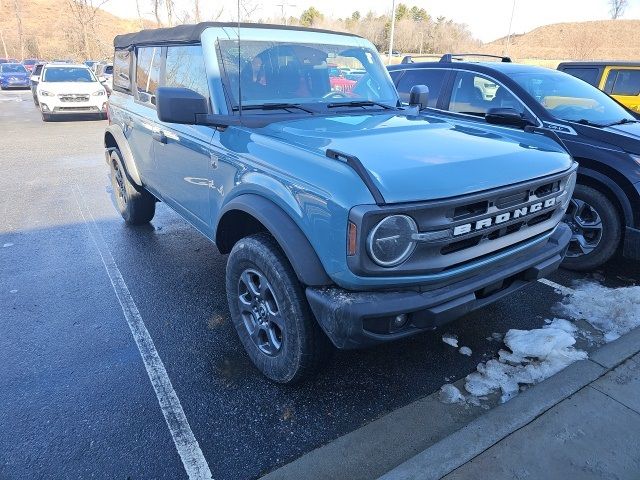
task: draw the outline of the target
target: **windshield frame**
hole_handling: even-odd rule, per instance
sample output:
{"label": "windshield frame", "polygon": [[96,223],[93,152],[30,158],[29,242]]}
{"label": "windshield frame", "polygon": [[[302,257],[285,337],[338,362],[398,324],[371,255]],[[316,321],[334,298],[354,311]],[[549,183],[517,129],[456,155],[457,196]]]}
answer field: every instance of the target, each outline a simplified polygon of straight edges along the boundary
{"label": "windshield frame", "polygon": [[[263,31],[251,36],[245,33],[256,30],[241,28],[240,44],[248,43],[265,42],[265,47],[262,53],[275,46],[296,46],[310,48],[317,46],[319,51],[324,47],[336,47],[342,51],[355,50],[362,50],[363,55],[371,55],[370,65],[378,71],[383,84],[381,89],[388,98],[373,99],[373,103],[380,102],[391,108],[399,108],[399,97],[387,70],[384,66],[375,47],[368,41],[360,37],[329,33],[320,33],[296,31],[294,36],[288,31],[278,32],[277,40],[274,40],[273,30],[266,37]],[[230,35],[226,37],[218,36],[215,40],[216,63],[219,70],[226,105],[230,114],[235,115],[245,106],[253,111],[260,110],[260,105],[267,105],[264,114],[274,114],[292,112],[301,113],[299,108],[276,110],[269,108],[269,104],[289,103],[312,110],[316,113],[331,113],[328,105],[337,101],[351,100],[357,103],[371,100],[367,97],[359,95],[352,98],[328,98],[324,101],[322,96],[311,96],[303,98],[265,98],[263,102],[243,99],[239,102],[237,98],[238,89],[237,84],[242,89],[239,78],[241,74],[236,74],[237,66],[232,73],[226,71],[231,66],[236,64],[223,57],[223,45],[227,52],[232,51],[229,47],[221,42],[229,42],[237,45],[237,36]],[[350,113],[355,109],[357,114],[362,114],[365,108],[367,113],[382,111],[388,112],[387,108],[371,105],[364,106],[356,105],[351,108],[340,109],[339,114]],[[328,57],[325,61],[328,69],[333,59]],[[230,58],[237,59],[237,55]],[[238,77],[232,79],[233,74]],[[234,80],[236,85],[231,85]],[[243,67],[247,66],[246,61]]]}
{"label": "windshield frame", "polygon": [[[553,119],[565,122],[601,127],[609,126],[620,121],[637,121],[637,117],[627,108],[618,101],[596,87],[581,79],[557,70],[537,68],[533,70],[513,72],[509,74],[511,81],[529,97],[534,106]],[[592,93],[593,95],[578,96],[562,95],[546,95],[539,100],[527,85],[527,81],[540,79],[544,82],[562,86],[558,79],[571,83],[577,86],[575,90],[571,88],[571,92],[583,92]],[[568,116],[561,116],[551,108],[543,104],[542,99],[551,97],[555,97],[559,99],[579,99],[586,102],[591,101],[597,102],[593,108],[582,108],[585,114],[572,117]],[[614,115],[609,118],[593,116],[588,114],[596,111],[598,105],[618,112],[621,116]],[[573,108],[581,108],[577,106]]]}

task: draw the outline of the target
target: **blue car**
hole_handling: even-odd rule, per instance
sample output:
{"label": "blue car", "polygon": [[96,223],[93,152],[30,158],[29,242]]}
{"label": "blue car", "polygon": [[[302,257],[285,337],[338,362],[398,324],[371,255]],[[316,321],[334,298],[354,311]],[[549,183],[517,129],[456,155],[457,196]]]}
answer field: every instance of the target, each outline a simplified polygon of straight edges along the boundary
{"label": "blue car", "polygon": [[[427,331],[492,302],[554,271],[563,259],[572,232],[561,222],[575,186],[577,164],[552,137],[489,125],[484,126],[419,115],[418,102],[404,108],[373,44],[360,36],[306,28],[250,24],[222,23],[202,23],[116,36],[112,93],[109,102],[109,122],[104,139],[115,204],[127,224],[145,224],[153,220],[157,201],[165,203],[209,239],[227,256],[226,289],[231,320],[250,359],[268,378],[281,383],[295,382],[324,364],[332,346],[345,349],[375,345]],[[331,89],[330,66],[362,69],[363,74],[348,92]]]}
{"label": "blue car", "polygon": [[21,63],[4,63],[0,65],[0,89],[4,90],[11,88],[30,88],[30,74],[26,68]]}

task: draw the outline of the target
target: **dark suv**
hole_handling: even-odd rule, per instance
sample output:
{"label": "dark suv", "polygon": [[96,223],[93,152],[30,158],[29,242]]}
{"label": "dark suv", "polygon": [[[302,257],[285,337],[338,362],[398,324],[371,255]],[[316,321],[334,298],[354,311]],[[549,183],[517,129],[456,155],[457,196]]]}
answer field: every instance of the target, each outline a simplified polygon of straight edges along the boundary
{"label": "dark suv", "polygon": [[578,183],[565,220],[573,230],[573,237],[563,266],[577,270],[591,270],[603,264],[619,250],[628,258],[640,259],[640,125],[637,115],[595,87],[573,76],[552,69],[513,63],[506,57],[496,57],[500,61],[478,62],[461,61],[467,57],[449,54],[436,61],[415,63],[409,56],[399,65],[388,67],[402,101],[408,103],[411,87],[425,84],[429,89],[428,108],[422,111],[430,115],[437,114],[450,119],[465,120],[485,124],[510,119],[511,128],[542,127],[552,130],[557,134],[573,157],[579,162]]}

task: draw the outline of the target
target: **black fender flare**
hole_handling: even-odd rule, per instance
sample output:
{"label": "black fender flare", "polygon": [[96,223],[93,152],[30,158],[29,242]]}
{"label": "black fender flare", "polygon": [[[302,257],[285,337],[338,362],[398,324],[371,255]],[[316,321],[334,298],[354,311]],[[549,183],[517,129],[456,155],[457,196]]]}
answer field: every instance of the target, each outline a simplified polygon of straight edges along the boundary
{"label": "black fender flare", "polygon": [[264,197],[254,194],[242,194],[232,200],[224,206],[220,212],[215,230],[216,234],[216,243],[221,253],[230,250],[231,246],[223,244],[219,230],[221,221],[227,212],[236,211],[241,211],[251,216],[261,223],[276,240],[289,260],[301,283],[307,286],[324,286],[333,284],[325,270],[315,250],[304,233],[291,217],[280,207]]}
{"label": "black fender flare", "polygon": [[119,151],[121,161],[128,179],[135,187],[142,188],[142,182],[130,147],[123,131],[119,125],[112,124],[107,127],[104,136],[104,143],[106,150],[105,154],[107,162],[108,164],[110,153],[116,147]]}
{"label": "black fender flare", "polygon": [[577,175],[589,178],[603,185],[611,191],[621,206],[624,219],[626,226],[634,226],[634,216],[632,207],[628,197],[624,191],[616,182],[606,175],[598,171],[587,168],[579,167]]}

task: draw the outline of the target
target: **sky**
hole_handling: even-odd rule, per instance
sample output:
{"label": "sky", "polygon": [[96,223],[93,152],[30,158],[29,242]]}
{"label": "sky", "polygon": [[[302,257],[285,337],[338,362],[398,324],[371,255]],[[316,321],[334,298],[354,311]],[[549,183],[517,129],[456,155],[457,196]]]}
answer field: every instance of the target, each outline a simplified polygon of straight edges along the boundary
{"label": "sky", "polygon": [[[466,24],[476,38],[486,42],[505,36],[508,32],[513,0],[398,0],[410,6],[424,7],[432,17],[444,16],[457,22]],[[553,23],[609,19],[608,0],[515,0],[515,6],[512,33],[524,33],[539,26]],[[363,14],[370,10],[382,14],[390,12],[392,0],[262,0],[245,0],[259,6],[252,19],[275,17],[281,16],[281,4],[285,3],[291,5],[286,8],[286,16],[298,16],[307,8],[313,5],[325,15],[337,18],[348,16],[356,9]],[[222,9],[221,21],[233,21],[237,19],[235,0],[200,0],[203,11],[210,15]],[[136,17],[135,0],[109,0],[103,8],[121,17]],[[640,0],[629,0],[629,6],[623,18],[628,19],[640,19]],[[174,0],[178,10],[191,8],[194,0]],[[139,0],[143,11],[150,15],[151,0]]]}

